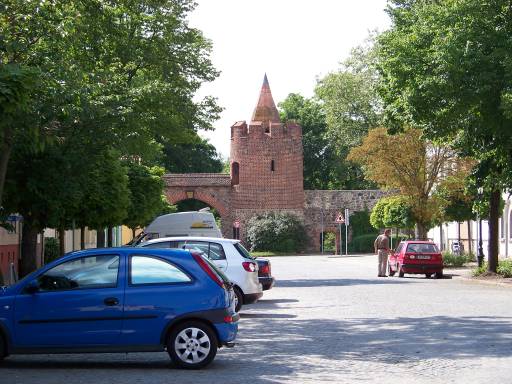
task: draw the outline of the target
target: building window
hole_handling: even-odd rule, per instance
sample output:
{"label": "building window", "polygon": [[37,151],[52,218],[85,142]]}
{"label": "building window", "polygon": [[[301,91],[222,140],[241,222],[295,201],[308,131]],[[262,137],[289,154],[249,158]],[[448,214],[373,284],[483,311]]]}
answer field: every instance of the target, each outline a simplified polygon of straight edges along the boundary
{"label": "building window", "polygon": [[235,239],[239,240],[240,238],[240,228],[238,227],[233,226],[233,239]]}
{"label": "building window", "polygon": [[239,183],[239,163],[237,162],[233,162],[231,168],[231,184],[234,185],[238,185]]}
{"label": "building window", "polygon": [[275,170],[275,161],[273,160],[271,160],[271,164],[270,168],[273,173]]}

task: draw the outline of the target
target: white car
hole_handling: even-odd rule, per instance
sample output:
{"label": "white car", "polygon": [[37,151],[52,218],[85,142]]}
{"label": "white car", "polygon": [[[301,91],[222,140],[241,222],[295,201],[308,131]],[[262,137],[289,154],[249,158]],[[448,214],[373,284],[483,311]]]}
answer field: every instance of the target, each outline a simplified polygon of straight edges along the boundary
{"label": "white car", "polygon": [[236,311],[238,312],[243,304],[250,304],[256,302],[263,294],[262,286],[258,278],[258,264],[254,258],[249,254],[242,245],[239,240],[220,238],[198,237],[166,237],[150,240],[138,245],[141,247],[164,248],[180,248],[199,252],[213,262],[228,278],[234,284]]}

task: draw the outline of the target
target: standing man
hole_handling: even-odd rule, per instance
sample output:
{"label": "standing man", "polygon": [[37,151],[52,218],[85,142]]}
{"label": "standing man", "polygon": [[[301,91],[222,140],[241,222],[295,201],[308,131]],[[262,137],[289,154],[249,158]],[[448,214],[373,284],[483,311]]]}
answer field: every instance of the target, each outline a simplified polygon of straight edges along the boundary
{"label": "standing man", "polygon": [[386,273],[387,271],[387,265],[388,255],[391,251],[389,246],[390,242],[389,236],[391,235],[391,229],[385,229],[384,234],[379,235],[375,240],[374,245],[375,253],[378,254],[378,277],[387,277]]}

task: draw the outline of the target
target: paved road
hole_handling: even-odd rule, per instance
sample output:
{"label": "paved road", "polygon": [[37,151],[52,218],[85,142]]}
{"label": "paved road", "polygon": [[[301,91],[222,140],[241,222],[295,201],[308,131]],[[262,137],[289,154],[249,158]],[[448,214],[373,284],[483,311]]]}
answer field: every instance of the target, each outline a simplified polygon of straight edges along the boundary
{"label": "paved road", "polygon": [[279,280],[278,286],[267,292],[259,303],[243,308],[238,345],[235,349],[221,349],[213,364],[205,370],[192,372],[171,369],[166,353],[92,355],[22,356],[9,357],[0,368],[0,384],[83,383],[196,383],[336,383],[512,383],[512,288],[479,284],[458,278],[437,280],[420,277],[398,278],[376,278],[376,257],[350,257],[305,256],[272,258],[273,273]]}

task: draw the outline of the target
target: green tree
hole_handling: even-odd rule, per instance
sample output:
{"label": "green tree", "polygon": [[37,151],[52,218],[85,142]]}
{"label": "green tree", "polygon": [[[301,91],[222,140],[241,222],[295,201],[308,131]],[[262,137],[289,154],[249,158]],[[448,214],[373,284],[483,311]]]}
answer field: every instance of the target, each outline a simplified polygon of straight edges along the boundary
{"label": "green tree", "polygon": [[377,128],[370,131],[360,146],[352,148],[348,159],[355,161],[363,165],[366,177],[372,180],[384,188],[391,190],[399,190],[401,195],[406,197],[411,205],[416,226],[416,238],[421,239],[426,239],[428,230],[438,216],[438,199],[434,192],[435,186],[453,174],[462,171],[459,160],[451,149],[445,146],[436,145],[423,139],[419,129],[409,129],[402,133],[389,136],[385,128]]}
{"label": "green tree", "polygon": [[373,227],[377,229],[386,228],[392,228],[409,229],[414,227],[415,221],[412,205],[407,197],[400,195],[395,195],[393,196],[387,196],[380,199],[376,204],[372,210],[370,218],[370,221]]}
{"label": "green tree", "polygon": [[497,271],[499,203],[502,189],[511,185],[512,159],[510,155],[512,144],[512,37],[512,10],[509,1],[501,0],[486,1],[472,0],[414,1],[392,0],[388,9],[392,22],[392,28],[379,37],[379,67],[382,77],[381,94],[384,101],[387,122],[397,130],[407,124],[421,128],[428,138],[449,142],[463,154],[478,160],[473,176],[477,184],[485,189],[489,200],[490,213],[489,222],[489,271]]}
{"label": "green tree", "polygon": [[162,196],[164,185],[162,177],[164,173],[164,169],[157,167],[148,167],[132,162],[128,163],[128,184],[130,192],[130,201],[126,218],[123,220],[123,224],[132,229],[134,237],[136,229],[147,225],[158,215],[165,209],[162,203]]}
{"label": "green tree", "polygon": [[282,122],[295,121],[302,126],[304,166],[303,174],[304,175],[304,189],[336,189],[341,188],[343,176],[341,164],[336,156],[333,143],[326,136],[327,127],[325,114],[321,104],[314,99],[308,99],[298,94],[288,94],[286,99],[279,104],[281,111],[281,118]]}
{"label": "green tree", "polygon": [[164,145],[164,156],[162,164],[168,172],[175,173],[219,173],[223,171],[223,162],[215,147],[207,141],[197,136],[195,139],[189,139],[185,142],[171,142]]}
{"label": "green tree", "polygon": [[306,98],[298,94],[290,94],[279,106],[281,110],[281,118],[282,122],[295,121],[301,125],[303,134],[304,178],[304,189],[364,189],[372,185],[365,180],[360,167],[353,163],[346,161],[348,146],[340,147],[328,134],[325,112],[322,102],[315,98]]}
{"label": "green tree", "polygon": [[[8,0],[2,3],[0,49],[2,64],[9,63],[34,69],[39,75],[37,93],[27,97],[28,105],[23,114],[19,108],[11,129],[13,141],[25,159],[16,159],[26,174],[20,175],[12,169],[13,180],[20,176],[36,193],[26,197],[22,187],[11,183],[11,187],[20,189],[9,194],[16,199],[8,204],[9,208],[22,207],[27,216],[25,222],[37,228],[48,221],[55,222],[62,228],[74,220],[98,229],[120,223],[126,215],[128,193],[126,172],[119,162],[120,158],[142,158],[146,163],[160,159],[162,144],[195,136],[198,129],[209,129],[220,110],[212,97],[194,102],[194,96],[202,82],[213,80],[217,75],[209,59],[211,45],[198,30],[188,27],[187,16],[196,5],[190,0],[159,0],[150,2],[126,0],[106,3],[98,0],[84,2],[76,0],[65,2]],[[67,191],[60,206],[56,206],[50,221],[35,217],[29,207],[48,204],[50,199],[58,200],[60,191]],[[96,207],[101,213],[94,217],[80,211],[80,207]],[[77,168],[70,165],[74,153],[83,155]],[[59,194],[39,185],[45,177]],[[35,260],[35,254],[22,256],[29,264]],[[52,152],[57,148],[62,151],[63,159]],[[24,167],[33,161],[38,162],[34,168]],[[5,143],[5,131],[2,125],[2,139]],[[97,160],[103,156],[108,160],[104,163]],[[22,247],[26,253],[35,248]]]}
{"label": "green tree", "polygon": [[360,144],[362,139],[370,129],[380,126],[382,121],[380,96],[377,91],[378,80],[379,76],[374,64],[376,53],[374,46],[374,36],[370,36],[364,44],[352,50],[350,57],[343,63],[340,70],[329,74],[318,82],[316,93],[324,105],[329,136],[339,147],[352,147]]}

